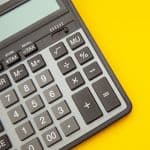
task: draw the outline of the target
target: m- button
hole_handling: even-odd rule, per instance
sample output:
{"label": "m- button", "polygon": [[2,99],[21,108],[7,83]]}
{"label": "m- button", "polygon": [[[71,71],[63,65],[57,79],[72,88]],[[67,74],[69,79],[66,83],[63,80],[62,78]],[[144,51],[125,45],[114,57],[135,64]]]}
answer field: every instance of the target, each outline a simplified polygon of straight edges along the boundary
{"label": "m- button", "polygon": [[85,44],[85,42],[81,34],[79,32],[75,34],[68,38],[67,41],[72,50],[74,50],[81,46]]}

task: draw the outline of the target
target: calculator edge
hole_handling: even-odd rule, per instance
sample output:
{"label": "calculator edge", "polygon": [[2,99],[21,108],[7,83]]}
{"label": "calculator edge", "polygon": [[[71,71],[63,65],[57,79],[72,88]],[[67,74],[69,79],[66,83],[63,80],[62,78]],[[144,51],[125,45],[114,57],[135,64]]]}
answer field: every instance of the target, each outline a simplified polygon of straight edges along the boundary
{"label": "calculator edge", "polygon": [[107,61],[101,50],[96,43],[96,42],[91,34],[88,29],[74,5],[72,2],[72,0],[63,0],[66,6],[69,7],[72,12],[75,16],[81,27],[83,29],[89,40],[93,46],[96,52],[96,53],[102,62],[109,74],[115,85],[124,99],[125,103],[126,103],[127,107],[124,111],[120,112],[120,113],[104,123],[97,127],[91,131],[87,133],[75,141],[69,144],[62,148],[60,149],[63,150],[67,150],[77,145],[86,140],[90,137],[95,135],[98,132],[109,126],[115,122],[128,114],[132,111],[132,104],[130,100],[125,91],[121,85],[118,79],[110,66]]}

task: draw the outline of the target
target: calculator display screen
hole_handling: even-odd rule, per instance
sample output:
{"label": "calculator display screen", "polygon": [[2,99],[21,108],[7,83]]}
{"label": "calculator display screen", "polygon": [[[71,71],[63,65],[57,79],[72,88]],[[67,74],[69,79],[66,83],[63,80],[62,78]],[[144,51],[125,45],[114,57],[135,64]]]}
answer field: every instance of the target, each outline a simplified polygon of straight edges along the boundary
{"label": "calculator display screen", "polygon": [[[56,0],[28,0],[27,2],[14,9],[13,10],[8,12],[3,15],[0,16],[0,42],[1,42],[7,38],[31,25],[35,23],[41,19],[60,9],[60,7]],[[0,7],[6,4],[13,0],[0,0]]]}

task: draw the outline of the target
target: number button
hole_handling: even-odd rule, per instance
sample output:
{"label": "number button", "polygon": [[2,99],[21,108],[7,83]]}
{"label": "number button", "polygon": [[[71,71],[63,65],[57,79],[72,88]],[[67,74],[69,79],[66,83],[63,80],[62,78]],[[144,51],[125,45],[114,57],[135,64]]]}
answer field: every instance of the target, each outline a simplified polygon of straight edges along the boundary
{"label": "number button", "polygon": [[71,112],[66,102],[64,101],[60,103],[53,107],[52,106],[52,110],[55,116],[58,120],[64,117],[70,113]]}
{"label": "number button", "polygon": [[47,146],[48,147],[49,147],[55,144],[60,141],[61,141],[62,138],[61,137],[57,129],[55,128],[53,128],[49,130],[42,135],[43,139],[44,139],[45,143]]}
{"label": "number button", "polygon": [[67,58],[63,60],[58,63],[58,66],[63,75],[64,75],[70,72],[75,69],[76,69],[76,66],[72,58],[70,57]]}
{"label": "number button", "polygon": [[15,124],[22,120],[26,118],[27,116],[25,112],[23,107],[22,106],[21,104],[20,106],[18,106],[14,108],[8,112],[8,115],[12,123]]}
{"label": "number button", "polygon": [[20,126],[15,129],[18,136],[21,141],[23,141],[33,135],[35,132],[30,122],[28,122],[24,123],[24,124]]}
{"label": "number button", "polygon": [[17,96],[15,91],[13,90],[10,91],[0,96],[0,100],[1,100],[4,107],[7,108],[14,104],[18,102],[19,100]]}
{"label": "number button", "polygon": [[57,85],[54,86],[50,88],[45,91],[44,92],[45,98],[47,99],[48,103],[51,103],[57,100],[62,97],[61,91],[59,89]]}
{"label": "number button", "polygon": [[44,150],[41,144],[41,143],[37,137],[36,139],[34,139],[29,142],[21,147],[21,150]]}
{"label": "number button", "polygon": [[20,92],[23,98],[24,98],[34,93],[36,90],[35,86],[32,80],[27,80],[27,81],[23,83],[18,86]]}
{"label": "number button", "polygon": [[34,118],[34,120],[39,130],[41,130],[47,127],[52,124],[52,120],[48,112],[48,111],[42,113],[41,114]]}
{"label": "number button", "polygon": [[74,117],[72,117],[68,119],[62,123],[60,125],[66,137],[67,136],[68,136],[74,133],[80,129],[80,128]]}
{"label": "number button", "polygon": [[40,87],[42,88],[49,84],[53,82],[53,78],[49,70],[45,70],[47,71],[44,71],[38,75],[37,74],[36,79]]}
{"label": "number button", "polygon": [[38,95],[35,96],[29,100],[25,102],[27,103],[26,104],[31,114],[32,114],[38,111],[44,107],[44,104],[40,96]]}
{"label": "number button", "polygon": [[5,74],[1,76],[0,77],[0,92],[10,87],[11,85],[11,83],[7,75]]}

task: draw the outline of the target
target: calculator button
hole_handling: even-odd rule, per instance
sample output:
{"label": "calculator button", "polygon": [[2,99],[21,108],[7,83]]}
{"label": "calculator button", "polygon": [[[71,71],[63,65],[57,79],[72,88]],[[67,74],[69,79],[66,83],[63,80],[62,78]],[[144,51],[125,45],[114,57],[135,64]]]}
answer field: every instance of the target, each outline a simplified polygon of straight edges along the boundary
{"label": "calculator button", "polygon": [[77,122],[74,117],[72,117],[68,119],[67,120],[60,124],[61,128],[65,135],[66,136],[68,136],[78,131],[80,128]]}
{"label": "calculator button", "polygon": [[38,95],[35,96],[29,100],[25,102],[27,103],[26,104],[31,114],[32,114],[38,111],[44,107],[44,104],[40,96]]}
{"label": "calculator button", "polygon": [[10,87],[11,85],[11,83],[7,75],[5,74],[1,76],[0,77],[0,92]]}
{"label": "calculator button", "polygon": [[85,82],[83,78],[79,72],[77,72],[67,78],[66,79],[67,82],[71,90],[74,90],[78,88],[84,84]]}
{"label": "calculator button", "polygon": [[35,132],[30,122],[27,122],[23,124],[15,129],[18,136],[21,141],[23,141],[28,138],[32,136]]}
{"label": "calculator button", "polygon": [[83,48],[80,52],[79,50],[76,54],[75,52],[75,55],[77,59],[80,64],[81,65],[82,65],[93,59],[93,56],[89,48],[87,47]]}
{"label": "calculator button", "polygon": [[23,98],[24,98],[34,93],[35,91],[36,93],[36,89],[34,84],[32,80],[30,80],[32,79],[28,80],[25,82],[19,85],[18,88]]}
{"label": "calculator button", "polygon": [[76,69],[76,66],[72,58],[70,57],[67,58],[63,60],[58,63],[58,66],[63,75],[64,75],[70,72],[75,69]]}
{"label": "calculator button", "polygon": [[82,116],[86,123],[86,124],[90,124],[91,123],[102,116],[103,115],[101,110],[100,109],[93,96],[88,88],[86,88],[82,90],[74,95],[73,94],[73,99]]}
{"label": "calculator button", "polygon": [[44,141],[47,146],[48,147],[49,147],[59,142],[59,140],[60,142],[62,138],[61,137],[57,129],[57,127],[56,129],[55,127],[51,129],[46,132],[42,135]]}
{"label": "calculator button", "polygon": [[44,150],[39,139],[37,138],[36,138],[32,140],[27,143],[21,147],[21,150]]}
{"label": "calculator button", "polygon": [[47,99],[48,103],[51,103],[58,99],[62,97],[62,94],[57,85],[53,86],[45,91],[44,92],[45,98]]}
{"label": "calculator button", "polygon": [[107,112],[109,112],[120,106],[121,104],[119,100],[113,90],[107,79],[105,77],[101,79],[100,80],[93,84],[93,87],[99,98]]}
{"label": "calculator button", "polygon": [[91,80],[97,77],[102,74],[102,71],[98,64],[95,62],[91,64],[85,68],[84,67],[84,71],[88,79]]}
{"label": "calculator button", "polygon": [[22,50],[22,54],[26,57],[35,52],[38,50],[35,44],[30,44],[30,45],[26,47]]}
{"label": "calculator button", "polygon": [[22,80],[28,76],[28,73],[24,65],[23,64],[18,66],[17,67],[10,71],[10,73],[12,77],[15,82],[20,82],[18,81]]}
{"label": "calculator button", "polygon": [[4,69],[2,63],[0,63],[0,72]]}
{"label": "calculator button", "polygon": [[64,117],[69,114],[70,114],[71,111],[70,110],[66,102],[64,101],[59,103],[53,107],[52,106],[52,110],[57,120],[58,120]]}
{"label": "calculator button", "polygon": [[85,42],[81,34],[79,32],[75,34],[68,38],[67,41],[72,50],[74,50],[81,46],[85,44]]}
{"label": "calculator button", "polygon": [[12,146],[11,142],[10,141],[10,140],[7,135],[4,135],[0,137],[0,150],[9,150]]}
{"label": "calculator button", "polygon": [[39,130],[41,130],[47,127],[53,123],[52,119],[51,118],[49,113],[47,112],[49,111],[46,111],[40,114],[36,117],[35,116],[34,120]]}
{"label": "calculator button", "polygon": [[0,133],[4,131],[4,128],[2,123],[0,119]]}
{"label": "calculator button", "polygon": [[42,88],[49,84],[53,82],[54,80],[49,70],[46,70],[44,71],[38,75],[37,74],[36,79],[40,87]]}
{"label": "calculator button", "polygon": [[44,60],[41,55],[38,55],[34,57],[28,61],[28,63],[33,73],[41,69],[46,66],[46,64]]}
{"label": "calculator button", "polygon": [[7,66],[11,66],[12,65],[20,60],[20,56],[16,53],[10,56],[5,59],[5,62]]}
{"label": "calculator button", "polygon": [[50,48],[50,51],[54,59],[56,60],[62,57],[68,53],[68,52],[64,44],[62,43],[63,42],[59,43]]}
{"label": "calculator button", "polygon": [[26,118],[27,116],[25,112],[23,107],[21,106],[23,105],[20,105],[14,108],[8,112],[8,115],[12,123],[15,124]]}
{"label": "calculator button", "polygon": [[4,107],[7,108],[14,104],[18,102],[19,100],[17,96],[15,91],[13,90],[10,91],[0,96],[0,100],[1,100]]}

